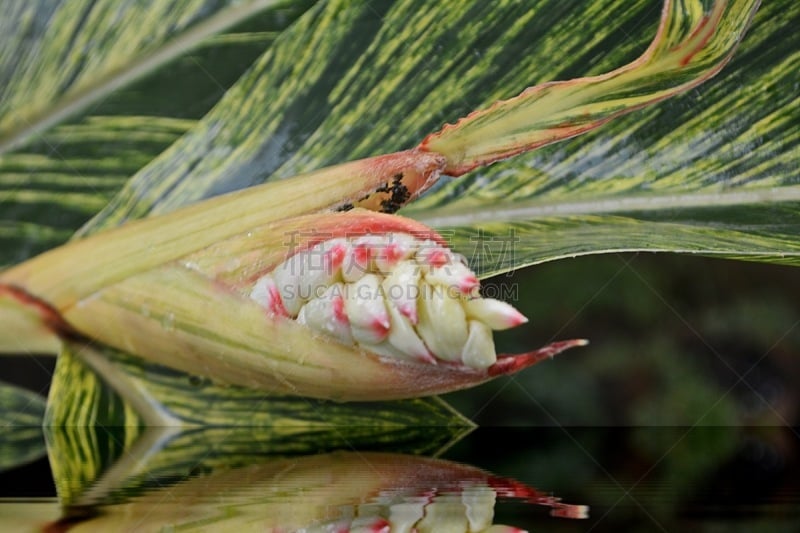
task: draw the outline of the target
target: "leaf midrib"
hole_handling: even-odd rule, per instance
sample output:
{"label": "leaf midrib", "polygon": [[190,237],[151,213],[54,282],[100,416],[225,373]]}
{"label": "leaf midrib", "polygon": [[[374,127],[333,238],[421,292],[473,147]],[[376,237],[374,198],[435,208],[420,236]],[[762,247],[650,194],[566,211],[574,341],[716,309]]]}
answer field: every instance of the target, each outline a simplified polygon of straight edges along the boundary
{"label": "leaf midrib", "polygon": [[643,212],[665,210],[697,208],[715,208],[725,206],[739,206],[800,201],[800,186],[783,186],[771,188],[712,192],[699,191],[685,193],[633,194],[574,201],[564,199],[552,200],[542,199],[492,204],[486,203],[471,203],[460,206],[411,209],[403,213],[427,225],[434,227],[451,227],[481,223],[516,222],[546,217],[592,215],[626,212]]}

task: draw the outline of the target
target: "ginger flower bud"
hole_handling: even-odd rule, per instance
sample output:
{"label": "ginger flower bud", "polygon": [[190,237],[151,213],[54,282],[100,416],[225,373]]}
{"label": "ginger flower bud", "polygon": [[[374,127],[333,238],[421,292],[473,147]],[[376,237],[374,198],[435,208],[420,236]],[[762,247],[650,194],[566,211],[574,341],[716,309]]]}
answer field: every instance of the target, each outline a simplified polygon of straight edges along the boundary
{"label": "ginger flower bud", "polygon": [[509,304],[479,297],[479,279],[466,265],[464,259],[435,241],[416,238],[413,234],[389,232],[348,238],[331,238],[291,256],[255,282],[249,296],[271,314],[290,318],[343,344],[355,346],[384,357],[426,363],[449,362],[477,369],[487,369],[497,361],[491,330],[505,329],[526,323],[527,319]]}
{"label": "ginger flower bud", "polygon": [[41,287],[40,294],[55,293],[55,298],[30,309],[59,319],[55,326],[65,335],[89,338],[136,356],[220,383],[243,386],[277,394],[288,394],[343,401],[374,401],[418,397],[466,388],[522,369],[585,341],[565,341],[519,356],[496,354],[491,332],[521,324],[527,320],[509,304],[480,297],[478,279],[435,231],[413,220],[355,208],[346,212],[330,212],[294,216],[244,228],[221,239],[186,242],[164,238],[153,221],[140,223],[165,242],[156,249],[160,262],[146,255],[141,266],[115,259],[91,277],[81,277],[81,285],[54,285],[54,277],[98,245],[118,249],[130,229],[123,228],[66,246],[37,259],[38,268],[28,267],[10,272],[6,283]]}
{"label": "ginger flower bud", "polygon": [[[559,342],[522,355],[496,354],[492,332],[524,324],[528,320],[508,303],[480,297],[478,277],[469,269],[464,258],[450,250],[442,237],[426,226],[406,218],[354,209],[345,213],[311,215],[284,221],[186,258],[186,264],[228,286],[260,312],[261,326],[254,322],[254,332],[267,338],[263,348],[275,362],[279,391],[340,400],[383,400],[435,394],[472,386],[504,374],[516,372],[571,347],[586,344],[583,340]],[[262,387],[268,374],[251,367],[244,375],[230,362],[224,369],[214,364],[216,378],[238,384],[256,382]]]}

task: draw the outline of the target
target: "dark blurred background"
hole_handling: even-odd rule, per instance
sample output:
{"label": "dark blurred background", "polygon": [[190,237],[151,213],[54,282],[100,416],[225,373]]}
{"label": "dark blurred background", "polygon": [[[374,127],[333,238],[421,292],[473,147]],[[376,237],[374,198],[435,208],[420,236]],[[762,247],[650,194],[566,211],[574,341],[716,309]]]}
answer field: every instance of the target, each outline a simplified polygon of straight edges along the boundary
{"label": "dark blurred background", "polygon": [[515,305],[532,320],[528,325],[496,335],[498,352],[522,352],[558,339],[587,338],[592,343],[584,348],[571,350],[518,375],[499,379],[480,388],[448,395],[447,399],[480,425],[568,425],[591,426],[796,425],[798,421],[798,391],[800,387],[800,305],[795,295],[800,282],[800,271],[790,267],[700,257],[641,253],[590,256],[539,265],[488,280],[484,284],[506,284],[519,293]]}
{"label": "dark blurred background", "polygon": [[515,305],[532,320],[525,326],[495,335],[498,352],[526,351],[558,339],[589,338],[591,345],[563,353],[515,376],[501,378],[477,388],[447,395],[446,399],[482,427],[446,452],[449,458],[474,462],[500,475],[513,476],[572,503],[590,505],[590,518],[586,523],[550,519],[545,510],[534,511],[522,504],[498,506],[497,522],[550,531],[796,531],[800,518],[800,433],[797,429],[800,383],[800,304],[796,298],[800,272],[792,267],[679,255],[638,253],[591,256],[539,265],[489,280],[484,284],[505,284],[520,291]]}

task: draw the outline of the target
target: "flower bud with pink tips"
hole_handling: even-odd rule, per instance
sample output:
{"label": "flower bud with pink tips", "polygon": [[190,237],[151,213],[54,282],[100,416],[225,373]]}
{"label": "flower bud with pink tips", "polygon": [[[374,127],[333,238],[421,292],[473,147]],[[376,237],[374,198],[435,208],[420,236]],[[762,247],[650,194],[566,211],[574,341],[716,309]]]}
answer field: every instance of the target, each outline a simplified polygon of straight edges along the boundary
{"label": "flower bud with pink tips", "polygon": [[[342,263],[359,262],[365,270],[356,281],[349,282],[342,269],[344,301],[343,317],[335,321],[333,311],[327,311],[322,320],[309,321],[303,313],[297,318],[312,330],[325,334],[335,331],[332,336],[340,340],[350,337],[354,346],[378,356],[387,362],[395,361],[434,365],[443,363],[450,367],[489,371],[498,361],[492,337],[492,329],[504,329],[526,322],[524,316],[509,305],[495,300],[481,298],[477,292],[477,277],[467,268],[464,257],[449,250],[443,240],[426,229],[424,233],[399,231],[348,237],[344,247],[354,258],[345,257]],[[374,258],[385,257],[384,251],[402,242],[402,259],[392,266],[389,262],[382,263]],[[284,261],[305,263],[304,254],[313,253],[323,242]],[[330,303],[311,300],[306,304],[309,309],[324,309]],[[338,328],[349,328],[349,335]],[[251,298],[256,299],[257,293],[251,293]]]}
{"label": "flower bud with pink tips", "polygon": [[[479,369],[490,368],[497,360],[492,334],[492,329],[504,329],[524,323],[527,319],[507,303],[480,298],[478,278],[468,267],[464,258],[448,249],[441,239],[432,240],[428,234],[419,239],[409,232],[393,232],[332,238],[290,255],[271,272],[258,278],[249,296],[275,315],[274,308],[286,309],[286,316],[346,344],[350,344],[385,358],[434,364],[439,361]],[[265,287],[270,287],[268,294],[282,296],[306,288],[314,289],[313,293],[283,304],[264,297]],[[330,269],[329,265],[359,264],[362,269],[358,276],[348,276],[345,269]],[[315,259],[328,257],[331,250],[337,250],[337,262]]]}
{"label": "flower bud with pink tips", "polygon": [[[441,236],[416,220],[358,209],[297,214],[320,208],[322,199],[305,195],[286,205],[274,199],[276,189],[288,194],[294,190],[277,184],[243,194],[234,194],[156,218],[144,220],[59,248],[6,272],[0,280],[0,304],[10,299],[33,317],[16,313],[28,322],[47,321],[58,336],[86,337],[141,358],[221,383],[258,389],[266,392],[347,401],[376,401],[426,396],[469,387],[528,366],[582,342],[570,341],[518,356],[496,354],[484,328],[470,327],[466,307],[472,299],[476,279]],[[355,197],[376,183],[371,173],[402,166],[404,176],[422,188],[440,169],[441,157],[422,154],[396,154],[317,173],[302,182],[322,189],[347,184]],[[150,242],[147,255],[138,254],[134,242]],[[84,261],[90,255],[98,257],[96,265]],[[48,302],[37,300],[38,294],[49,294]],[[240,214],[233,223],[230,212]]]}
{"label": "flower bud with pink tips", "polygon": [[[473,386],[503,374],[516,372],[584,341],[570,341],[518,356],[495,354],[489,334],[493,324],[508,325],[507,307],[476,308],[475,299],[452,287],[427,283],[423,276],[432,269],[417,257],[421,249],[434,249],[434,269],[462,262],[441,237],[426,226],[406,218],[354,209],[345,213],[323,213],[288,218],[257,226],[181,256],[172,245],[173,259],[100,287],[59,310],[62,321],[76,333],[91,332],[93,339],[142,358],[222,383],[255,388],[266,392],[347,401],[375,401],[425,396]],[[370,258],[362,275],[351,283],[344,274],[344,264],[358,253]],[[395,265],[373,260],[388,243],[403,243],[403,251]]]}

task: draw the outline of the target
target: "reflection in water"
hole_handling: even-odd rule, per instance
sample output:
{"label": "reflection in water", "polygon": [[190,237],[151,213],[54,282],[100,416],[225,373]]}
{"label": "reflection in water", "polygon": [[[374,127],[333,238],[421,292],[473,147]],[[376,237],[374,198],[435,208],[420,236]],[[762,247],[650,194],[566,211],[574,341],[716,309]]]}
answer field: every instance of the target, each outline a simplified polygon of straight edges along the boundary
{"label": "reflection in water", "polygon": [[[202,430],[177,432],[168,428],[150,428],[103,470],[84,455],[72,458],[75,468],[54,469],[60,499],[66,504],[64,518],[50,526],[52,530],[67,528],[71,531],[117,530],[161,530],[165,528],[196,528],[201,530],[316,531],[520,531],[515,528],[493,525],[497,500],[510,500],[549,507],[551,516],[566,518],[587,518],[588,507],[561,503],[559,499],[522,484],[473,467],[454,462],[406,454],[366,451],[337,452],[291,457],[263,456],[257,438],[249,452],[239,447],[229,454],[219,453],[226,448],[225,432]],[[80,434],[58,440],[49,437],[51,460],[69,461],[69,451],[80,451],[72,445],[82,441],[102,442],[97,428],[69,428]],[[179,449],[182,467],[173,463]]]}
{"label": "reflection in water", "polygon": [[[791,428],[686,427],[662,428],[479,428],[449,447],[446,439],[434,440],[443,430],[417,433],[417,438],[394,444],[368,441],[366,432],[351,446],[325,442],[329,435],[319,431],[304,433],[219,427],[180,433],[146,432],[135,438],[115,427],[112,434],[65,428],[48,430],[49,456],[61,502],[75,521],[64,519],[52,492],[53,482],[46,459],[1,474],[0,531],[41,531],[42,525],[85,529],[107,515],[129,512],[129,529],[148,515],[152,529],[169,511],[195,529],[217,530],[228,522],[221,519],[253,510],[274,514],[291,494],[296,505],[285,512],[301,512],[312,494],[317,496],[318,525],[367,512],[371,503],[381,517],[390,516],[391,504],[421,502],[463,501],[466,487],[486,486],[495,493],[494,521],[536,531],[796,531],[800,518],[800,433]],[[570,506],[543,507],[529,503],[560,503],[546,498],[553,495],[592,507],[588,520],[559,520],[548,516],[570,510]],[[408,461],[405,479],[428,481],[401,487],[394,470],[376,461],[358,462],[357,448],[362,456],[399,456]],[[298,479],[303,468],[316,485],[289,491],[289,479]],[[349,455],[352,475],[321,458]],[[546,491],[544,495],[486,472],[517,478]],[[189,519],[193,514],[217,521],[205,529]],[[434,475],[442,464],[458,467],[452,477]],[[188,499],[182,515],[177,497]],[[447,457],[450,463],[420,457]],[[422,507],[433,513],[442,507]],[[363,494],[345,489],[361,487]],[[346,455],[334,449],[351,449]],[[459,465],[474,464],[484,470]]]}

